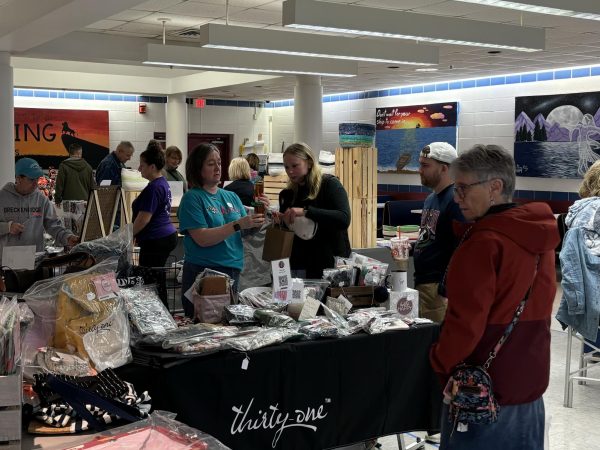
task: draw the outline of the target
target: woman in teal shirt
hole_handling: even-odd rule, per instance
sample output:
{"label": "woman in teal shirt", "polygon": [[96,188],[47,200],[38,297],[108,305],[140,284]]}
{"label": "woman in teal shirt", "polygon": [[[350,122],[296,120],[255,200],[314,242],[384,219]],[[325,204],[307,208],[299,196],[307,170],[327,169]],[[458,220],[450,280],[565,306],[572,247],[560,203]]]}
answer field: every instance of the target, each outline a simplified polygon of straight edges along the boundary
{"label": "woman in teal shirt", "polygon": [[186,162],[186,178],[191,188],[184,194],[178,209],[180,232],[184,234],[184,249],[185,253],[182,280],[182,302],[186,316],[193,317],[194,309],[193,304],[184,296],[193,284],[198,273],[207,268],[226,273],[234,279],[236,286],[243,263],[243,245],[240,231],[261,226],[264,222],[264,214],[247,215],[240,199],[235,193],[219,188],[221,177],[221,160],[219,151],[213,144],[203,143],[193,149]]}

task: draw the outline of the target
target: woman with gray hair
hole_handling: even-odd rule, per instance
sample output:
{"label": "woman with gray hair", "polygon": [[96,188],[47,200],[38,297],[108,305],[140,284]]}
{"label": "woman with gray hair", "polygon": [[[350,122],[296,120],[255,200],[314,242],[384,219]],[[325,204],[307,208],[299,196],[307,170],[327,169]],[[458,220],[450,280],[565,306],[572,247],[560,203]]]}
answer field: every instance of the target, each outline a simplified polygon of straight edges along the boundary
{"label": "woman with gray hair", "polygon": [[[515,165],[512,156],[501,147],[493,145],[477,145],[457,157],[450,167],[455,180],[455,198],[466,220],[472,221],[451,259],[446,275],[448,307],[439,342],[432,347],[430,358],[433,367],[446,387],[442,423],[441,449],[479,450],[510,449],[543,450],[545,417],[542,396],[549,383],[550,339],[550,318],[556,288],[554,254],[559,238],[556,222],[549,206],[544,203],[530,203],[518,206],[512,200],[515,183]],[[493,395],[500,406],[496,420],[491,423],[462,423],[447,405],[459,387],[451,376],[460,363],[486,367],[491,378]],[[501,344],[500,338],[509,334],[510,338]]]}

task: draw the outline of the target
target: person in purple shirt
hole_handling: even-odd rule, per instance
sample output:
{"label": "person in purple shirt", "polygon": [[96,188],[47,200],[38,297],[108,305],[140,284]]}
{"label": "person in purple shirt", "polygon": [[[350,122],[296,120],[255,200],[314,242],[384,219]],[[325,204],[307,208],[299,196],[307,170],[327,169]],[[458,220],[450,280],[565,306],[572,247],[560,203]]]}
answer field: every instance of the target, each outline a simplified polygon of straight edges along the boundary
{"label": "person in purple shirt", "polygon": [[147,267],[164,267],[169,255],[175,248],[177,244],[177,232],[170,219],[171,201],[171,193],[169,185],[162,173],[165,162],[164,153],[160,147],[149,144],[146,150],[140,154],[140,161],[139,170],[144,178],[150,180],[148,184],[132,204],[133,218],[133,233],[137,243],[140,248],[139,265]]}

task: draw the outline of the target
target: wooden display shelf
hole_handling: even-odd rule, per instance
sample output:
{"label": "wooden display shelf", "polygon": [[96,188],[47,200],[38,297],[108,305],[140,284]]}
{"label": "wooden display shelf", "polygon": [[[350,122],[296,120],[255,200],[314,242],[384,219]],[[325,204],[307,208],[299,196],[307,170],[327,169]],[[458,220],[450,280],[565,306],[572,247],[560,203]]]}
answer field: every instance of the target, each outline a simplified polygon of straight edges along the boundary
{"label": "wooden display shelf", "polygon": [[377,204],[377,148],[337,148],[336,153],[336,175],[340,180],[348,194],[351,211],[351,224],[348,232],[352,248],[367,248],[376,246],[377,224],[376,220]]}
{"label": "wooden display shelf", "polygon": [[264,178],[264,194],[268,197],[272,204],[278,204],[279,200],[279,194],[282,190],[286,188],[289,179],[287,175],[269,176],[267,174]]}

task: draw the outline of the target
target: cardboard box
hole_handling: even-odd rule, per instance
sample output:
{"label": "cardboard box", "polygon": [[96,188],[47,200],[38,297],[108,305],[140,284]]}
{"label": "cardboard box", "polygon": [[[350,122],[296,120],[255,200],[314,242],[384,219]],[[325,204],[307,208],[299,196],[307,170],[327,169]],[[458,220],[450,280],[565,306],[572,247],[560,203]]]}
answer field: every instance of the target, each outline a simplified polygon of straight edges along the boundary
{"label": "cardboard box", "polygon": [[201,295],[220,295],[228,293],[228,285],[227,278],[220,276],[212,276],[210,277],[206,277],[202,279],[201,288]]}

